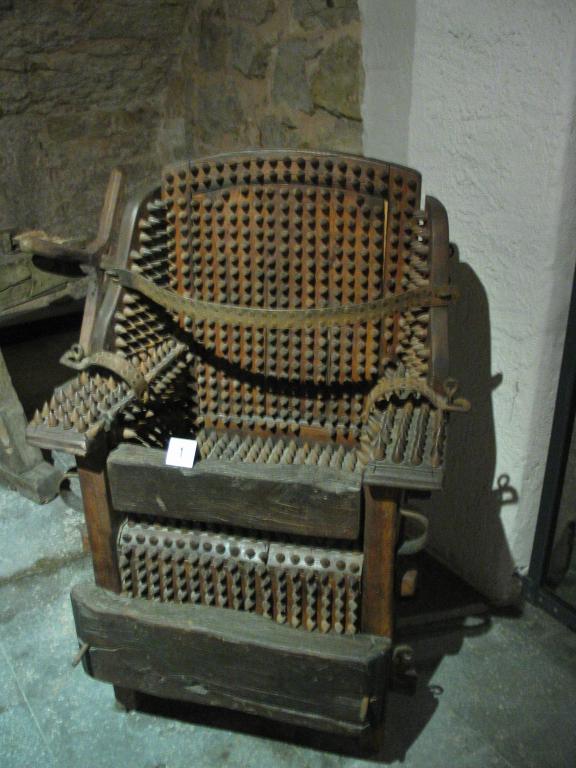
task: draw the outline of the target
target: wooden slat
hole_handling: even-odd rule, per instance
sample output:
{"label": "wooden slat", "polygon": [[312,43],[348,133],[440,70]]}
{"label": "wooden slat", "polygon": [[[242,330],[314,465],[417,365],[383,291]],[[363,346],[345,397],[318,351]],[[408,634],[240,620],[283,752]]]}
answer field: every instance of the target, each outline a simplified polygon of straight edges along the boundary
{"label": "wooden slat", "polygon": [[110,500],[104,461],[100,455],[89,459],[77,458],[78,470],[89,542],[91,551],[96,584],[107,589],[117,592],[121,589],[116,550],[116,540],[120,517],[113,509]]}
{"label": "wooden slat", "polygon": [[364,537],[364,555],[361,623],[362,631],[391,638],[393,633],[393,604],[395,552],[398,532],[398,504],[395,492],[367,485],[365,490]]}
{"label": "wooden slat", "polygon": [[361,502],[361,476],[343,471],[304,465],[272,465],[210,460],[200,462],[190,469],[165,466],[165,451],[123,444],[111,453],[108,459],[108,469],[113,506],[120,511],[163,516],[186,520],[236,525],[248,528],[344,539],[356,539],[359,534]]}
{"label": "wooden slat", "polygon": [[162,605],[115,595],[89,584],[81,584],[71,592],[78,639],[91,647],[83,660],[86,671],[97,679],[153,695],[226,707],[330,731],[359,735],[381,718],[390,644],[387,639],[365,635],[354,638],[306,633],[264,621],[257,616],[210,607]]}
{"label": "wooden slat", "polygon": [[418,465],[401,464],[397,465],[390,462],[375,461],[368,464],[364,471],[364,480],[372,486],[391,488],[420,490],[424,491],[441,490],[443,481],[444,469],[443,465],[439,467],[432,467],[429,463]]}

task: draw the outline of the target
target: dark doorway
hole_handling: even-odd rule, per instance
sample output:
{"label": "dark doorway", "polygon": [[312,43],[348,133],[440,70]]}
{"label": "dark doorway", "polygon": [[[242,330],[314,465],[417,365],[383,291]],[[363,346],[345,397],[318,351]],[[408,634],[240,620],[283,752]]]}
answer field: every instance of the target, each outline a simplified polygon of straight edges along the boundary
{"label": "dark doorway", "polygon": [[525,591],[528,599],[546,610],[576,631],[576,432],[575,428],[576,400],[576,280],[573,287],[552,431],[533,550],[529,572],[525,582]]}

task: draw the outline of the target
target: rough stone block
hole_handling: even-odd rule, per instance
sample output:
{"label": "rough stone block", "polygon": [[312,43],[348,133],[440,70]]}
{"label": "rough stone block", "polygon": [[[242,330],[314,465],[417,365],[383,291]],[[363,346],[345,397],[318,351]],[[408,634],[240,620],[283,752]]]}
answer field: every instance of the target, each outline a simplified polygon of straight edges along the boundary
{"label": "rough stone block", "polygon": [[243,112],[238,95],[233,83],[227,82],[218,87],[203,87],[200,91],[198,101],[197,125],[204,135],[211,137],[212,141],[221,133],[234,131],[243,119]]}
{"label": "rough stone block", "polygon": [[217,2],[210,7],[202,11],[200,15],[199,34],[199,51],[198,62],[202,69],[213,72],[222,69],[226,66],[230,35],[230,30],[227,25],[224,7],[222,2]]}
{"label": "rough stone block", "polygon": [[313,112],[314,106],[306,72],[306,59],[311,57],[317,51],[318,47],[311,48],[311,44],[308,40],[301,38],[289,38],[279,45],[272,86],[272,98],[276,104],[309,113]]}
{"label": "rough stone block", "polygon": [[293,11],[294,17],[305,30],[330,29],[337,28],[359,19],[359,13],[357,0],[293,0]]}
{"label": "rough stone block", "polygon": [[272,46],[268,41],[259,39],[251,30],[247,30],[241,27],[236,27],[230,33],[230,62],[233,67],[249,78],[263,78],[266,74],[271,55]]}
{"label": "rough stone block", "polygon": [[361,73],[360,66],[361,56],[359,43],[350,37],[344,37],[334,43],[321,54],[318,61],[318,66],[312,79],[311,90],[314,105],[322,108],[333,114],[356,120],[361,120],[360,105],[360,89]]}
{"label": "rough stone block", "polygon": [[235,0],[229,5],[228,14],[229,18],[236,19],[258,25],[264,23],[272,14],[276,8],[276,3],[272,0]]}

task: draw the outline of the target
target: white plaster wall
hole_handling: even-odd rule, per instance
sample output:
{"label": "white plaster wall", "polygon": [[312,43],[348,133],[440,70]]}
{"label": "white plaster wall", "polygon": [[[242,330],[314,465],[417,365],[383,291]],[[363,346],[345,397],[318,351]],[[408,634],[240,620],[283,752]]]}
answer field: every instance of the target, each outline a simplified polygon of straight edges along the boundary
{"label": "white plaster wall", "polygon": [[[432,519],[432,549],[492,599],[510,600],[517,586],[513,571],[524,572],[529,562],[547,452],[575,257],[576,209],[575,71],[576,2],[559,0],[361,0],[366,85],[363,110],[365,154],[407,163],[423,172],[424,191],[439,197],[448,209],[451,236],[460,254],[452,272],[464,291],[464,301],[452,312],[453,374],[461,380],[463,393],[474,401],[474,413],[452,419],[447,491],[427,505]],[[389,66],[386,50],[391,39],[400,55],[401,78],[395,82],[396,64]],[[404,140],[391,135],[391,131],[404,131]],[[411,93],[407,109],[405,88]]]}

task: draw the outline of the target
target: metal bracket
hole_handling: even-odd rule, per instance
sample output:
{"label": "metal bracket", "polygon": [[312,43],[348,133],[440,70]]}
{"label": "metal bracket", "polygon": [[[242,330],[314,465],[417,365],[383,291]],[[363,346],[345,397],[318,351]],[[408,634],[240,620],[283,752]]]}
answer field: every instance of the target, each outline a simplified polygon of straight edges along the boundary
{"label": "metal bracket", "polygon": [[338,326],[381,319],[388,315],[415,307],[442,306],[458,298],[458,289],[449,285],[418,288],[399,294],[358,304],[306,309],[297,308],[285,309],[258,308],[210,302],[187,297],[157,285],[152,281],[127,269],[109,269],[106,273],[111,280],[127,288],[138,292],[157,304],[172,312],[181,313],[197,321],[203,321],[272,329],[297,329]]}
{"label": "metal bracket", "polygon": [[59,358],[62,364],[75,370],[82,371],[94,366],[104,368],[115,374],[129,385],[139,400],[146,402],[148,391],[148,382],[142,373],[128,360],[112,352],[102,351],[86,356],[80,344],[75,344]]}

